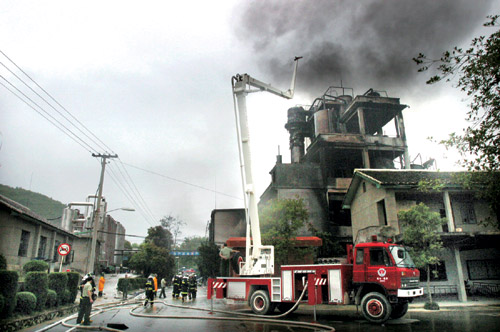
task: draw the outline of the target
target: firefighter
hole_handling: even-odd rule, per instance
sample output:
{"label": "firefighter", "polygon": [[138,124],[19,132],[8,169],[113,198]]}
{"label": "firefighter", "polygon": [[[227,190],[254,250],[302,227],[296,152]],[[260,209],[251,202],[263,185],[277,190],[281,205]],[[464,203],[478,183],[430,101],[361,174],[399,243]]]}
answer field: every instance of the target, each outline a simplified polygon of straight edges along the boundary
{"label": "firefighter", "polygon": [[197,289],[197,281],[196,276],[194,273],[190,275],[189,280],[189,299],[196,299]]}
{"label": "firefighter", "polygon": [[182,298],[182,302],[185,302],[186,298],[187,294],[188,296],[189,286],[189,281],[187,276],[183,276],[181,280],[181,291],[180,293]]}
{"label": "firefighter", "polygon": [[154,283],[153,276],[150,275],[147,280],[145,286],[146,299],[144,305],[144,307],[146,307],[148,303],[149,300],[150,302],[151,307],[153,306],[154,298],[154,293],[153,295],[154,289]]}
{"label": "firefighter", "polygon": [[173,290],[172,297],[176,299],[179,297],[180,289],[180,285],[182,277],[178,274],[179,275],[174,276],[173,281]]}

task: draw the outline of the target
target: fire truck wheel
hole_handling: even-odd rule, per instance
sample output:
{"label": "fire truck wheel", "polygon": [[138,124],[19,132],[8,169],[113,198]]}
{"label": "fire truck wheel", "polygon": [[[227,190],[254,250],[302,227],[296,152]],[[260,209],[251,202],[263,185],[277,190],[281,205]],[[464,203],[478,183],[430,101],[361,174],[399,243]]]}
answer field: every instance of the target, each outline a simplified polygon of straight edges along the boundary
{"label": "fire truck wheel", "polygon": [[392,312],[390,316],[393,319],[397,319],[402,317],[407,313],[408,309],[408,302],[401,302],[392,306]]}
{"label": "fire truck wheel", "polygon": [[250,302],[250,307],[251,305],[252,310],[255,314],[264,315],[270,313],[271,309],[274,309],[269,298],[267,291],[261,290],[257,290],[252,294]]}
{"label": "fire truck wheel", "polygon": [[364,296],[361,302],[362,312],[365,319],[371,322],[376,323],[383,323],[389,319],[392,311],[392,307],[387,299],[383,294],[376,292],[370,292]]}

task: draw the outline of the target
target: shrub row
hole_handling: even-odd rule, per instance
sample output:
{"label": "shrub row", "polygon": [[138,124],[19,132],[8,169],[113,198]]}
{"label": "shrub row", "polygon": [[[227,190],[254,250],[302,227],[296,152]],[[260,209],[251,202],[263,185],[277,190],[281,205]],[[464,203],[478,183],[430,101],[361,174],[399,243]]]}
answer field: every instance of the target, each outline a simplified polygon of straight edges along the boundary
{"label": "shrub row", "polygon": [[123,292],[125,286],[127,285],[127,290],[130,291],[139,289],[144,288],[147,278],[139,277],[135,278],[119,278],[117,286],[118,290]]}
{"label": "shrub row", "polygon": [[16,296],[18,284],[18,273],[14,271],[0,270],[0,285],[2,285],[0,288],[0,294],[3,298],[3,307],[0,313],[0,317],[4,318],[10,316],[13,312],[16,307]]}

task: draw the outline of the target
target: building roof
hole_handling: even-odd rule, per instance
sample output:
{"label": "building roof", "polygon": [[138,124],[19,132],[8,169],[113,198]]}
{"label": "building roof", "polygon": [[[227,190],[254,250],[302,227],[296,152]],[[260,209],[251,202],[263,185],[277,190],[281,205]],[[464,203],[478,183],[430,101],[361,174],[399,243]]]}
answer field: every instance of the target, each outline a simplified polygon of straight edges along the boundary
{"label": "building roof", "polygon": [[429,181],[431,184],[437,181],[445,187],[443,188],[461,188],[459,181],[456,176],[466,172],[446,172],[426,170],[412,170],[390,169],[355,169],[354,172],[352,181],[343,202],[344,208],[348,208],[352,202],[359,186],[362,182],[363,179],[377,187],[409,189],[418,187],[420,181]]}
{"label": "building roof", "polygon": [[3,206],[24,218],[42,224],[48,228],[70,235],[74,237],[78,237],[77,236],[66,230],[49,223],[45,218],[37,214],[31,210],[27,207],[21,204],[2,195],[0,195],[0,206]]}

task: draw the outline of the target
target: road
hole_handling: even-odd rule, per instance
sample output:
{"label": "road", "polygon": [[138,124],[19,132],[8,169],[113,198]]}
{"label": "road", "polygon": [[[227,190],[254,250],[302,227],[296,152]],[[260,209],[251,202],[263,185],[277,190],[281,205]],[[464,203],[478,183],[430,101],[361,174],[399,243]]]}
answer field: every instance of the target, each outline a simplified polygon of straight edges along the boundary
{"label": "road", "polygon": [[[213,300],[213,310],[224,310],[232,313],[210,312],[212,305],[211,301],[206,299],[206,288],[200,287],[197,300],[184,302],[168,297],[164,299],[165,303],[157,303],[152,307],[145,307],[140,303],[124,303],[118,307],[106,309],[93,317],[92,325],[98,327],[105,327],[109,324],[124,324],[128,327],[127,331],[236,331],[240,332],[253,331],[297,331],[326,331],[318,325],[332,327],[337,331],[433,331],[437,332],[450,331],[466,332],[471,331],[493,331],[500,325],[500,306],[475,306],[451,308],[445,308],[438,311],[429,311],[421,309],[413,309],[402,319],[390,321],[383,325],[370,324],[363,319],[354,306],[322,307],[317,310],[317,322],[313,323],[313,306],[302,306],[294,313],[282,319],[280,324],[255,318],[235,315],[235,313],[252,313],[244,303],[225,300]],[[48,331],[67,331],[71,328],[59,325]],[[25,331],[36,331],[50,323],[46,323]],[[75,318],[66,321],[70,325],[75,325]],[[296,326],[297,323],[312,323],[307,326]],[[170,288],[167,294],[171,294]]]}

